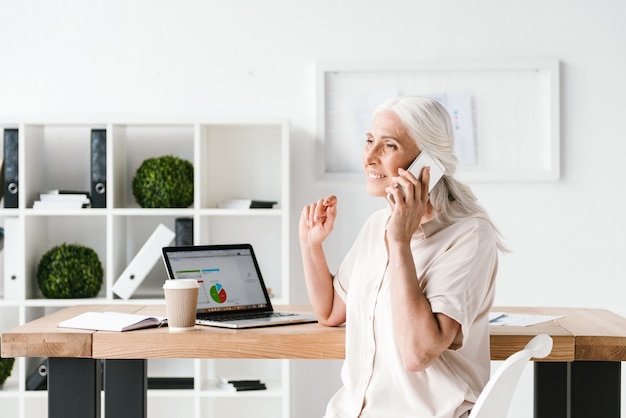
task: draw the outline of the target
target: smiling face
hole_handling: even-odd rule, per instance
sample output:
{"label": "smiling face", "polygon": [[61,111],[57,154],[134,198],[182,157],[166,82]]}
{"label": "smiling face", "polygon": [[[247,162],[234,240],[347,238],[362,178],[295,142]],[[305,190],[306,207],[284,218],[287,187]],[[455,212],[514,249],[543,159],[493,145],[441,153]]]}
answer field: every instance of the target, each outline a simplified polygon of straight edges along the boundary
{"label": "smiling face", "polygon": [[420,151],[414,140],[410,138],[406,129],[394,112],[386,110],[375,115],[370,131],[366,135],[366,142],[363,152],[362,160],[367,178],[367,191],[370,195],[383,197],[387,195],[385,189],[392,185],[391,178],[398,175],[398,168],[406,169],[417,156]]}

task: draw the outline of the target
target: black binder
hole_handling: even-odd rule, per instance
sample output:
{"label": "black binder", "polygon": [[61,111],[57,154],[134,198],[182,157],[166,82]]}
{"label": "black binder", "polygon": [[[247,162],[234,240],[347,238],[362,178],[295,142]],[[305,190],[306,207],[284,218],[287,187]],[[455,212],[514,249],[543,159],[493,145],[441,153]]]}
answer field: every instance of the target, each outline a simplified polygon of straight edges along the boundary
{"label": "black binder", "polygon": [[4,204],[4,208],[18,208],[18,192],[19,188],[18,169],[18,129],[4,129],[4,180],[3,184]]}
{"label": "black binder", "polygon": [[106,208],[106,130],[102,129],[91,129],[91,136],[91,208]]}
{"label": "black binder", "polygon": [[48,359],[46,358],[36,367],[28,377],[26,381],[26,390],[46,390],[47,388],[48,363]]}
{"label": "black binder", "polygon": [[194,238],[193,229],[193,218],[176,218],[175,223],[175,246],[188,246],[193,245]]}

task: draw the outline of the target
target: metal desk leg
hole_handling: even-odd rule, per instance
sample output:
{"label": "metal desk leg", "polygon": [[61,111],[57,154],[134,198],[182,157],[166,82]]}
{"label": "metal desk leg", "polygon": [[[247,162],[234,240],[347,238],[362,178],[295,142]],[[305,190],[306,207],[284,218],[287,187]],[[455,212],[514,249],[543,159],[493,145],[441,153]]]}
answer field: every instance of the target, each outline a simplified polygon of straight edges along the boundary
{"label": "metal desk leg", "polygon": [[621,407],[621,362],[582,361],[567,363],[535,362],[534,369],[535,374],[534,413],[535,418],[619,418]]}
{"label": "metal desk leg", "polygon": [[147,418],[147,360],[143,359],[121,360],[104,360],[104,366],[105,416],[112,418]]}
{"label": "metal desk leg", "polygon": [[568,376],[567,378],[568,363],[562,362],[534,362],[534,418],[569,418],[567,409],[568,403]]}
{"label": "metal desk leg", "polygon": [[101,418],[101,362],[97,360],[80,358],[61,358],[49,357],[48,362],[48,418],[81,418],[88,417]]}
{"label": "metal desk leg", "polygon": [[579,361],[570,363],[571,413],[571,418],[601,417],[606,418],[620,418],[621,374],[621,362]]}

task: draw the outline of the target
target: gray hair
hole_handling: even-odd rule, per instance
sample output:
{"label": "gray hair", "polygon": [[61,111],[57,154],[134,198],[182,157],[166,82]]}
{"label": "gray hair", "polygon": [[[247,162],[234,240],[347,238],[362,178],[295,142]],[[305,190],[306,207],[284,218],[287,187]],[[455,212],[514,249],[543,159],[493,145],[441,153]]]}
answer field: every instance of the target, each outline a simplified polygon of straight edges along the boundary
{"label": "gray hair", "polygon": [[454,175],[458,166],[458,160],[454,153],[454,137],[452,125],[449,113],[439,102],[432,98],[416,96],[407,96],[386,100],[375,110],[375,114],[384,111],[392,111],[397,115],[420,150],[425,150],[431,155],[439,160],[445,168],[445,173],[441,180],[435,185],[430,194],[430,200],[435,210],[440,212],[449,219],[453,221],[469,217],[484,219],[492,226],[496,235],[498,248],[502,251],[507,251],[501,239],[499,231],[477,199],[468,185],[456,179]]}

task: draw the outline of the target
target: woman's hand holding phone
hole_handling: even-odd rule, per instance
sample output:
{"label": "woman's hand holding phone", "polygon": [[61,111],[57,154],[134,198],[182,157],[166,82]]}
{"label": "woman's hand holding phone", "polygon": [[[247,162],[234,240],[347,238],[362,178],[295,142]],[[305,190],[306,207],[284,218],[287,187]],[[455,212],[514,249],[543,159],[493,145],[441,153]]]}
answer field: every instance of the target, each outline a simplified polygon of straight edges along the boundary
{"label": "woman's hand holding phone", "polygon": [[[441,178],[445,172],[445,168],[440,161],[433,157],[425,151],[421,151],[415,160],[411,164],[407,170],[413,174],[419,181],[422,181],[422,172],[425,167],[430,167],[430,174],[428,192],[428,194]],[[395,204],[395,199],[393,193],[388,193],[387,197],[391,204]],[[398,183],[395,187],[401,187]],[[400,191],[404,196],[404,193],[401,189]]]}

